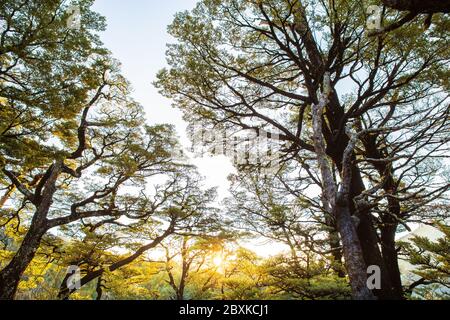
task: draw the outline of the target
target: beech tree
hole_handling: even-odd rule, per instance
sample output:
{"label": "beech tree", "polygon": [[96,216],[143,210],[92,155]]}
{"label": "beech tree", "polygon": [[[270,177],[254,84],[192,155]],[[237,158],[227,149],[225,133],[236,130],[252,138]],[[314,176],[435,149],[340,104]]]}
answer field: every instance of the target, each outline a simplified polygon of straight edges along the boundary
{"label": "beech tree", "polygon": [[[82,1],[79,6],[83,12],[82,29],[78,32],[67,27],[66,5],[59,1],[25,1],[21,3],[9,1],[2,3],[1,11],[7,27],[2,33],[2,79],[1,86],[2,106],[2,184],[7,187],[11,203],[8,209],[1,213],[7,217],[7,223],[13,219],[26,223],[26,233],[13,257],[0,272],[0,299],[13,299],[22,275],[34,257],[43,237],[52,229],[74,222],[95,217],[115,220],[124,215],[131,219],[144,218],[155,210],[146,198],[120,193],[121,188],[128,184],[138,186],[147,177],[169,170],[170,149],[175,146],[172,129],[166,126],[143,126],[142,108],[130,98],[128,84],[120,74],[118,65],[101,46],[94,32],[103,28],[103,20],[89,10],[92,1]],[[11,185],[15,191],[11,193]]]}
{"label": "beech tree", "polygon": [[[179,167],[177,171],[169,176],[166,183],[156,188],[153,200],[148,199],[150,209],[136,212],[139,218],[135,218],[133,223],[119,224],[119,228],[110,229],[109,225],[115,221],[102,220],[94,225],[95,239],[86,238],[80,243],[75,244],[83,249],[82,254],[64,258],[68,265],[74,265],[82,268],[80,283],[82,287],[95,280],[99,283],[105,272],[109,274],[134,262],[144,257],[148,251],[157,249],[163,242],[172,237],[188,232],[194,234],[205,234],[217,232],[221,229],[217,209],[213,207],[211,202],[215,199],[215,190],[211,189],[203,190],[201,186],[201,178],[189,167]],[[62,281],[58,298],[65,299],[80,288],[69,287],[67,281],[69,274]],[[107,252],[113,249],[117,250],[121,248],[130,253],[117,256]],[[106,243],[110,248],[102,248],[101,243],[104,236],[110,239]],[[99,230],[105,226],[109,226],[105,231]]]}
{"label": "beech tree", "polygon": [[279,292],[290,297],[301,300],[330,300],[351,299],[351,291],[345,278],[338,277],[324,258],[310,251],[297,259],[284,255],[279,255],[265,261],[262,266],[263,273],[265,274],[265,283],[271,287],[273,292]]}
{"label": "beech tree", "polygon": [[224,300],[256,300],[273,299],[282,296],[270,287],[269,281],[267,281],[267,274],[264,269],[263,264],[263,259],[250,250],[240,247],[231,247],[223,250],[222,255],[223,264],[220,268],[220,276],[216,285],[216,292],[212,298]]}
{"label": "beech tree", "polygon": [[[417,237],[411,246],[395,242],[398,231],[409,230],[411,223],[448,220],[450,182],[447,167],[450,143],[448,1],[380,0],[364,4],[355,0],[201,0],[194,10],[178,13],[168,30],[176,40],[167,50],[168,67],[159,73],[156,85],[182,111],[191,128],[201,127],[201,134],[192,131],[192,140],[202,136],[202,146],[238,158],[237,174],[232,176],[232,196],[225,201],[223,212],[215,208],[215,190],[205,188],[198,173],[183,158],[172,155],[180,148],[172,125],[146,125],[142,106],[132,99],[130,85],[121,74],[120,66],[100,41],[97,33],[105,29],[104,18],[90,10],[94,0],[77,0],[72,7],[64,0],[5,0],[0,3],[0,300],[19,298],[109,298],[113,297],[251,299],[281,298],[310,299],[404,299],[428,285],[448,286],[447,238],[433,242]],[[228,241],[231,226],[233,239],[245,235],[262,237],[286,245],[286,251],[275,257],[263,258]],[[406,253],[421,279],[405,287],[399,272],[398,255]],[[239,138],[245,135],[270,139],[268,152],[242,146]],[[383,5],[380,30],[368,28],[368,5]],[[379,266],[381,287],[371,290],[366,286],[368,268]],[[81,268],[81,289],[69,286],[68,266]],[[165,261],[152,261],[152,253],[163,247]],[[207,133],[226,130],[227,137]],[[447,226],[439,226],[447,236]]]}
{"label": "beech tree", "polygon": [[[432,27],[425,35],[416,24],[374,38],[368,36],[366,28],[366,8],[356,1],[252,1],[248,0],[210,1],[204,0],[192,11],[178,14],[169,30],[178,42],[169,46],[167,57],[170,67],[160,72],[157,85],[184,113],[187,121],[204,123],[211,130],[219,125],[236,130],[261,130],[276,134],[285,145],[279,150],[284,162],[294,159],[303,163],[329,164],[335,189],[348,195],[348,210],[354,221],[365,266],[375,265],[381,268],[381,289],[372,291],[380,299],[403,299],[395,238],[398,227],[407,227],[407,222],[428,215],[446,213],[428,211],[429,207],[446,201],[447,182],[439,178],[442,168],[438,163],[447,157],[448,133],[447,79],[448,47],[444,29]],[[325,113],[320,112],[325,158],[317,150],[312,123],[314,106],[319,106],[322,92],[329,92],[327,102],[322,105]],[[327,176],[319,175],[324,196],[332,184],[324,181]],[[330,74],[329,88],[324,87],[325,74]],[[441,14],[438,18],[445,24],[449,19]],[[356,135],[351,144],[352,135],[347,134],[346,129]],[[347,186],[345,177],[351,177]]]}
{"label": "beech tree", "polygon": [[218,275],[217,271],[220,266],[214,263],[214,258],[223,250],[223,239],[219,236],[202,237],[202,238],[184,235],[182,236],[174,237],[167,242],[163,244],[165,255],[163,268],[166,275],[166,281],[173,291],[173,298],[177,300],[184,300],[188,298],[188,288],[196,295],[197,299],[209,290],[215,287],[217,281]]}
{"label": "beech tree", "polygon": [[[80,134],[80,147],[82,151],[79,157],[74,157],[74,152],[58,159],[43,171],[41,181],[35,188],[30,188],[13,173],[14,169],[4,169],[5,173],[16,186],[20,193],[17,200],[22,202],[22,208],[19,204],[9,220],[34,211],[27,222],[27,232],[18,250],[10,262],[0,273],[2,298],[12,298],[17,287],[21,275],[33,258],[43,236],[51,229],[74,222],[91,218],[103,219],[112,222],[124,217],[134,220],[148,218],[159,206],[159,202],[153,203],[140,193],[134,194],[123,193],[121,187],[140,186],[145,178],[162,172],[170,157],[170,153],[164,150],[172,135],[170,129],[164,126],[149,128],[144,133],[132,125],[136,115],[135,110],[130,110],[132,118],[127,121],[125,110],[113,109],[113,111],[102,110],[110,118],[117,112],[120,120],[104,119],[112,122],[101,125],[101,119],[92,119],[96,124],[95,129],[89,130],[91,134],[87,139],[87,133]],[[83,179],[84,175],[89,172],[91,179]],[[97,220],[97,224],[105,223]],[[86,127],[84,123],[81,128]]]}
{"label": "beech tree", "polygon": [[[266,274],[266,283],[273,287],[299,299],[319,299],[334,298],[338,299],[348,297],[349,291],[342,259],[342,249],[334,218],[330,212],[325,211],[320,202],[320,196],[316,196],[319,184],[314,183],[317,178],[313,175],[312,180],[305,171],[301,176],[297,175],[296,165],[289,168],[286,164],[274,177],[266,177],[253,172],[243,172],[232,178],[232,197],[229,202],[229,210],[233,218],[235,228],[249,232],[259,238],[269,239],[273,242],[283,244],[286,251],[273,258],[263,261],[263,269]],[[307,169],[311,173],[312,168]]]}
{"label": "beech tree", "polygon": [[[75,144],[79,117],[92,95],[104,82],[102,75],[106,70],[107,50],[103,48],[96,32],[104,29],[105,25],[104,18],[93,12],[89,9],[93,1],[79,1],[78,5],[82,14],[82,22],[79,30],[71,29],[68,23],[70,14],[67,10],[69,6],[63,1],[51,0],[39,1],[31,0],[17,1],[7,0],[0,3],[0,79],[0,126],[1,138],[0,162],[2,166],[12,162],[21,164],[23,170],[19,173],[25,175],[34,168],[49,165],[59,150],[53,145],[58,141],[66,146]],[[2,184],[14,189],[14,184],[7,182],[2,174]],[[38,182],[37,178],[28,182],[34,185]],[[46,143],[50,138],[54,139],[54,144]]]}

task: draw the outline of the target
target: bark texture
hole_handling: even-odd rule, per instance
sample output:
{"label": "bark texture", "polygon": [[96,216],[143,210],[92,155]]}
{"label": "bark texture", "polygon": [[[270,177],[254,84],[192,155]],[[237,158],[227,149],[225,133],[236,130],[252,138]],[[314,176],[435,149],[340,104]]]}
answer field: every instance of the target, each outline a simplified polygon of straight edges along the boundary
{"label": "bark texture", "polygon": [[354,145],[357,139],[351,139],[345,151],[344,156],[341,177],[343,186],[341,191],[338,193],[326,152],[325,142],[323,137],[322,128],[323,124],[322,119],[323,111],[328,103],[328,97],[331,91],[330,84],[330,76],[326,73],[324,81],[324,92],[320,98],[319,103],[312,108],[313,117],[313,139],[318,163],[321,173],[323,190],[326,200],[326,207],[335,217],[337,222],[337,226],[342,242],[345,265],[349,276],[352,293],[353,298],[357,300],[375,300],[374,296],[367,286],[367,270],[357,232],[350,213],[349,202],[351,175],[352,170],[350,160]]}
{"label": "bark texture", "polygon": [[19,248],[13,258],[5,268],[0,273],[0,300],[10,300],[14,299],[21,278],[26,269],[33,259],[39,247],[42,238],[49,228],[47,217],[48,212],[53,201],[53,196],[56,190],[56,181],[62,169],[62,161],[58,161],[50,167],[48,171],[48,178],[45,183],[42,193],[35,201],[38,205],[32,219],[30,227]]}

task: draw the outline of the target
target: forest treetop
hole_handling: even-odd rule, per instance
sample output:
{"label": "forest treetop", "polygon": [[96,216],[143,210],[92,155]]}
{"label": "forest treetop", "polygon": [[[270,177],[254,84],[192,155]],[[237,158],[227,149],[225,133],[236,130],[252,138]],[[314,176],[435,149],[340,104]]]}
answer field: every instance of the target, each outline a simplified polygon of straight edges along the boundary
{"label": "forest treetop", "polygon": [[[82,15],[79,28],[70,28],[69,2],[59,0],[5,0],[0,5],[0,190],[0,299],[35,297],[61,299],[91,297],[250,299],[285,298],[310,299],[405,299],[419,286],[435,284],[447,287],[448,257],[439,252],[449,244],[445,221],[448,217],[449,176],[448,165],[450,128],[448,103],[449,19],[445,10],[419,11],[406,22],[403,10],[392,1],[312,0],[202,0],[193,10],[178,13],[167,30],[175,39],[166,52],[168,66],[159,73],[156,87],[180,109],[189,125],[215,130],[265,132],[270,139],[277,139],[277,170],[267,175],[262,163],[244,163],[231,178],[231,196],[218,208],[215,188],[205,188],[202,178],[186,158],[173,156],[180,147],[173,125],[147,125],[143,107],[132,98],[130,84],[121,73],[120,64],[101,42],[98,33],[106,28],[105,18],[92,11],[93,0],[75,1]],[[436,224],[444,233],[437,243],[417,238],[410,244],[396,243],[396,234],[416,222]],[[241,247],[239,240],[253,235],[286,245],[287,251],[264,259]],[[384,29],[372,35],[367,27],[368,6],[386,4],[381,12]],[[420,268],[417,282],[404,284],[398,262],[405,257]],[[367,287],[367,269],[375,266],[380,270],[380,287]],[[73,267],[80,273],[79,286],[71,287],[72,274],[64,272]],[[246,150],[244,161],[260,154],[254,150]],[[416,15],[431,15],[426,26]],[[224,141],[205,141],[209,148]],[[420,260],[423,249],[430,253]]]}

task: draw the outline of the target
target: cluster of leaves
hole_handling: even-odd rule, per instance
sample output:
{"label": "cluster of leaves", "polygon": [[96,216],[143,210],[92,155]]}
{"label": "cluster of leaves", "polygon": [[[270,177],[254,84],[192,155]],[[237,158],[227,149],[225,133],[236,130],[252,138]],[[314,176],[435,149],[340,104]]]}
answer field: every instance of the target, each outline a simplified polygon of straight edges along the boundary
{"label": "cluster of leaves", "polygon": [[450,226],[440,223],[436,223],[436,229],[440,231],[441,237],[434,241],[424,236],[414,236],[410,241],[401,243],[402,248],[407,260],[414,268],[412,272],[415,276],[413,281],[409,284],[408,289],[409,293],[414,297],[418,297],[426,299],[450,299]]}

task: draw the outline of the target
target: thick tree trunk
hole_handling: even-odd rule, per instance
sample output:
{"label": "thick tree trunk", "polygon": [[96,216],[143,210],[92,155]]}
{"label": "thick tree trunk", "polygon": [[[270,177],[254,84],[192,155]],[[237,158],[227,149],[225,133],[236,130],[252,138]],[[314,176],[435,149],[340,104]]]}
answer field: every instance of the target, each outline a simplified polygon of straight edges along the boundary
{"label": "thick tree trunk", "polygon": [[[359,169],[356,165],[352,165],[352,171],[350,187],[350,200],[348,204],[351,216],[357,216],[359,220],[356,230],[359,238],[364,260],[366,264],[366,268],[371,265],[379,266],[381,271],[381,289],[372,290],[379,299],[384,300],[401,299],[393,293],[392,288],[391,278],[387,269],[380,249],[378,236],[370,210],[363,210],[358,213],[352,199],[360,195],[366,189],[361,176]],[[341,172],[344,151],[345,147],[348,143],[348,137],[344,134],[341,140],[331,148],[326,148],[332,158],[335,165]]]}
{"label": "thick tree trunk", "polygon": [[[361,194],[366,189],[359,169],[356,165],[352,165],[351,180],[349,194],[349,202],[348,204],[351,216],[358,216],[359,222],[356,228],[366,266],[375,265],[380,267],[381,273],[381,290],[374,289],[373,292],[379,299],[386,300],[397,299],[391,290],[392,286],[390,276],[384,262],[382,254],[380,249],[378,236],[370,210],[357,211],[354,204],[353,199]],[[333,161],[337,169],[341,172],[343,168],[343,159],[345,150],[349,142],[349,137],[344,133],[337,137],[331,135],[323,134],[327,144],[326,153]],[[328,123],[332,132],[339,132],[341,125],[341,119],[345,116],[342,107],[340,107],[339,99],[335,91],[331,90],[329,98],[329,108],[326,108],[325,113]]]}
{"label": "thick tree trunk", "polygon": [[[404,299],[403,290],[398,262],[398,256],[396,246],[395,237],[398,225],[398,218],[402,218],[401,206],[399,201],[392,197],[388,197],[388,203],[389,213],[383,215],[382,220],[383,224],[381,228],[381,234],[380,238],[381,242],[381,248],[386,267],[389,273],[391,284],[391,289],[395,299]],[[392,169],[390,166],[388,171],[384,170],[388,176],[384,188],[387,193],[391,193],[395,190],[397,183],[394,181]]]}
{"label": "thick tree trunk", "polygon": [[[404,298],[400,272],[398,264],[398,257],[396,249],[395,238],[398,222],[397,217],[402,218],[401,207],[399,201],[393,197],[388,197],[388,213],[385,213],[381,216],[382,222],[380,238],[382,258],[383,260],[382,273],[383,277],[382,288],[386,288],[385,293],[390,293],[385,298],[399,300]],[[383,188],[387,195],[394,193],[398,185],[394,178],[394,174],[392,166],[388,163],[375,161],[372,164],[379,174],[385,181]],[[365,147],[366,157],[374,159],[382,159],[386,157],[378,150],[376,144],[377,136],[371,135],[364,135],[361,140]],[[389,283],[385,280],[387,274],[389,277]]]}
{"label": "thick tree trunk", "polygon": [[[381,300],[401,299],[392,290],[391,277],[384,261],[380,247],[379,239],[370,210],[368,209],[357,211],[354,204],[353,199],[360,195],[366,190],[359,168],[354,163],[351,167],[351,180],[349,194],[349,202],[348,204],[351,216],[357,216],[359,220],[357,228],[357,232],[366,265],[366,267],[373,265],[379,266],[381,273],[381,289],[377,289],[373,290],[374,294]],[[338,170],[342,172],[344,152],[349,142],[349,137],[345,134],[340,135],[335,142],[335,137],[323,135],[327,143],[326,153],[333,161]],[[339,106],[339,102],[336,94],[332,92],[330,98],[330,102],[331,107],[326,109],[326,117],[330,126],[332,131],[338,131],[340,127],[340,119],[345,116]]]}
{"label": "thick tree trunk", "polygon": [[344,199],[338,199],[336,205],[335,212],[338,228],[342,241],[345,264],[350,280],[350,284],[352,288],[353,298],[357,300],[372,300],[376,298],[374,296],[367,286],[367,270],[364,259],[358,236],[346,202],[349,202]]}
{"label": "thick tree trunk", "polygon": [[18,251],[10,262],[0,273],[0,300],[10,300],[14,299],[19,283],[23,274],[34,257],[36,252],[39,247],[42,238],[46,231],[46,229],[41,226],[32,226],[26,235]]}
{"label": "thick tree trunk", "polygon": [[318,165],[321,173],[324,204],[326,210],[331,211],[337,222],[337,228],[341,237],[345,264],[351,285],[353,298],[357,300],[374,300],[374,296],[367,286],[367,270],[360,243],[350,212],[349,207],[350,187],[352,179],[352,172],[351,155],[353,151],[356,139],[349,140],[344,150],[340,172],[342,181],[342,191],[338,192],[334,178],[332,169],[329,163],[325,147],[325,141],[323,133],[323,111],[329,102],[328,98],[331,92],[330,79],[329,73],[324,75],[324,90],[318,104],[312,106],[313,134],[314,147],[316,152]]}
{"label": "thick tree trunk", "polygon": [[47,178],[44,184],[42,193],[39,197],[39,201],[36,201],[37,208],[32,220],[28,231],[18,250],[8,265],[4,269],[0,271],[0,300],[10,300],[14,298],[21,278],[26,269],[33,259],[39,247],[42,238],[49,228],[47,224],[47,215],[53,200],[53,196],[56,190],[55,184],[62,167],[62,162],[58,161],[51,166],[47,172]]}
{"label": "thick tree trunk", "polygon": [[[402,297],[395,294],[393,290],[393,285],[391,281],[391,276],[389,270],[386,266],[384,258],[380,249],[378,236],[377,233],[372,216],[369,210],[364,210],[358,213],[358,217],[359,221],[357,231],[360,241],[366,266],[377,265],[381,271],[381,289],[374,289],[373,292],[380,300],[390,300],[401,299]],[[365,189],[359,170],[354,168],[352,178],[352,184],[351,199],[352,199],[361,194]],[[350,203],[351,212],[352,216],[356,214],[356,210],[354,207],[353,203]]]}

